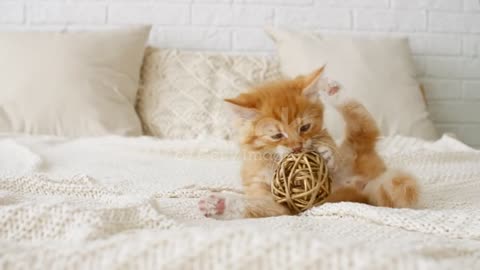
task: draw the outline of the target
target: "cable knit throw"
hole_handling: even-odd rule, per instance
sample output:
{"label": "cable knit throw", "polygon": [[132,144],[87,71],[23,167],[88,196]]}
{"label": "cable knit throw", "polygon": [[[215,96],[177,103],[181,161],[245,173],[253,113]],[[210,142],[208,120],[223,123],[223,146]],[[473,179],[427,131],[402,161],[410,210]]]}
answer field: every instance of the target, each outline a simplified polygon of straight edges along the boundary
{"label": "cable knit throw", "polygon": [[0,153],[6,163],[0,162],[0,269],[301,269],[476,269],[480,264],[480,153],[447,136],[434,143],[399,137],[383,139],[378,147],[390,166],[407,168],[419,178],[423,192],[419,209],[390,209],[352,203],[325,204],[307,211],[300,215],[248,220],[220,221],[205,218],[196,209],[198,198],[212,192],[240,192],[238,152],[233,144],[223,141],[160,141],[150,138],[121,138],[117,137],[76,139],[72,141],[50,138],[24,138],[0,139]]}

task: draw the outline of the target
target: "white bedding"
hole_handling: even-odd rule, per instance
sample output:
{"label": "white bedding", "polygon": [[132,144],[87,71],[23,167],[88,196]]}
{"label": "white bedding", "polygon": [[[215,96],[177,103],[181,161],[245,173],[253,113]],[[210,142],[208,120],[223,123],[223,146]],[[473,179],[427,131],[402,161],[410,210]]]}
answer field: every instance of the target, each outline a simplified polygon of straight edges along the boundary
{"label": "white bedding", "polygon": [[228,221],[220,221],[204,218],[196,209],[198,198],[212,191],[240,192],[239,165],[236,146],[226,141],[163,141],[145,137],[141,138],[104,137],[72,140],[44,137],[4,136],[0,140],[0,269],[225,269],[474,269],[480,266],[480,153],[449,137],[445,137],[434,143],[401,137],[387,138],[380,142],[379,149],[389,165],[408,169],[420,178],[423,194],[419,209],[391,209],[351,203],[325,204],[297,216]]}

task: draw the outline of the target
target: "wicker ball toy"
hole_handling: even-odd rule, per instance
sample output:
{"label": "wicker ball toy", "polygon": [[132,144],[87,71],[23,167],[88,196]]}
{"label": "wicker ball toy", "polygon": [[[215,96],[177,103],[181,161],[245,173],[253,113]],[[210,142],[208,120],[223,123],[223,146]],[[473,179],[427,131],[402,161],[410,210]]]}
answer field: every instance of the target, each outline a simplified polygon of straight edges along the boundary
{"label": "wicker ball toy", "polygon": [[300,213],[312,207],[324,203],[331,191],[331,178],[329,177],[327,165],[324,159],[316,152],[310,152],[292,153],[283,158],[279,163],[275,171],[273,181],[271,186],[271,190],[276,202],[284,205],[291,209],[293,213]]}

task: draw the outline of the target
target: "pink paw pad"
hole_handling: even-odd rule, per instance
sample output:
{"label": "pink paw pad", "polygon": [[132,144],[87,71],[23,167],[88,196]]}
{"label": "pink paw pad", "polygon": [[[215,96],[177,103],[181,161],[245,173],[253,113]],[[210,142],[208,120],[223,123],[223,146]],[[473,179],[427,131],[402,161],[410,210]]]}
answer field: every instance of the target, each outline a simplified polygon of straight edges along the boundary
{"label": "pink paw pad", "polygon": [[333,96],[331,95],[335,95],[339,90],[339,87],[337,86],[329,88],[328,93],[328,95]]}
{"label": "pink paw pad", "polygon": [[336,94],[337,94],[340,89],[340,87],[337,82],[333,81],[332,81],[328,83],[328,87],[327,92],[328,95],[332,96]]}
{"label": "pink paw pad", "polygon": [[224,213],[225,209],[225,198],[212,194],[205,198],[201,199],[198,203],[199,210],[203,213],[205,217],[209,217],[217,215],[221,215]]}

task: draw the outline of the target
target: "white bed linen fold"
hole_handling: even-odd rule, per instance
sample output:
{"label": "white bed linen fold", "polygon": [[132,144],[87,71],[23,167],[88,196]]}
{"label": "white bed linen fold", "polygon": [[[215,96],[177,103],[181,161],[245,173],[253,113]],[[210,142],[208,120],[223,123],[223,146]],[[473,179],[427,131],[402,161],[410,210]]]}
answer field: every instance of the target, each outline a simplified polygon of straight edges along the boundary
{"label": "white bed linen fold", "polygon": [[204,218],[196,209],[198,198],[212,191],[241,192],[239,173],[240,164],[237,148],[230,142],[214,140],[166,141],[146,137],[136,138],[109,137],[68,140],[60,138],[3,135],[0,139],[0,269],[73,269],[264,269],[269,268],[290,269],[473,269],[480,264],[480,153],[447,136],[436,142],[401,137],[383,138],[379,144],[379,150],[390,166],[404,168],[418,176],[423,192],[418,209],[390,209],[352,203],[325,204],[308,211],[299,216],[221,221]]}

